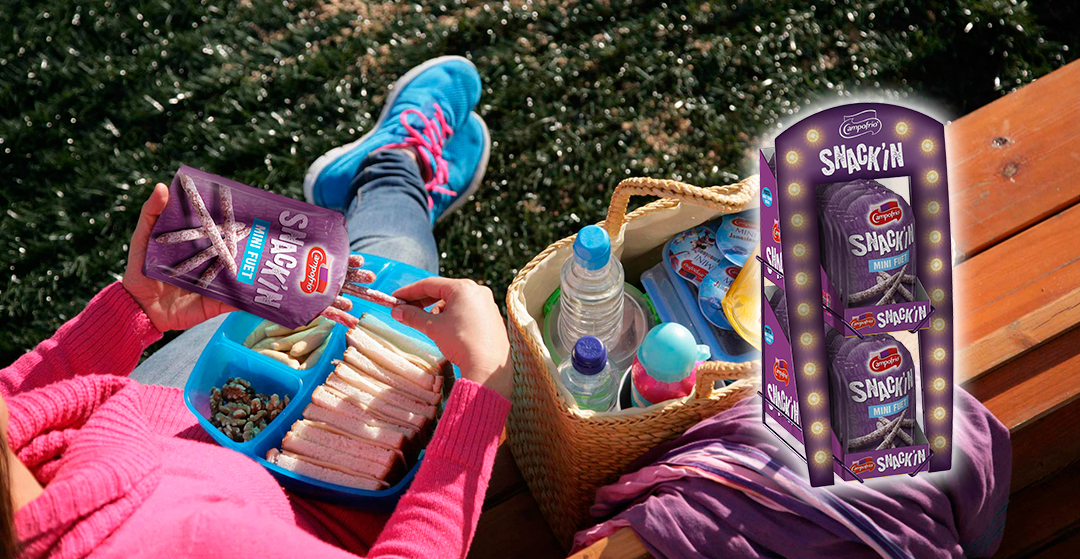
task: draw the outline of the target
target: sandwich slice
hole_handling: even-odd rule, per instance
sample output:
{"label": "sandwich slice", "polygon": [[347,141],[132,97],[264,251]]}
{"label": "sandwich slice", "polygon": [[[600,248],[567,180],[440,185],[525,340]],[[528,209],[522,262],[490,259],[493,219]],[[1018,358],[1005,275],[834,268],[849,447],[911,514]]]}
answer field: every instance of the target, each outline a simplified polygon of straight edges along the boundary
{"label": "sandwich slice", "polygon": [[270,450],[266,457],[267,461],[289,471],[328,483],[364,490],[374,491],[386,488],[390,485],[385,481],[373,478],[345,467],[336,465],[286,451],[282,452],[275,448]]}
{"label": "sandwich slice", "polygon": [[426,390],[434,391],[437,377],[413,363],[374,338],[362,328],[352,328],[347,333],[348,344],[358,350],[374,362],[395,373]]}
{"label": "sandwich slice", "polygon": [[312,403],[302,412],[305,418],[323,422],[361,436],[369,431],[360,426],[374,427],[381,440],[389,440],[391,433],[396,433],[408,440],[413,438],[420,431],[418,427],[380,415],[352,402],[348,397],[332,387],[323,385],[316,388],[312,395]]}
{"label": "sandwich slice", "polygon": [[425,389],[388,370],[372,361],[353,347],[348,347],[345,351],[343,357],[344,362],[357,372],[404,392],[414,399],[427,404],[434,405],[441,399],[441,395],[438,391]]}
{"label": "sandwich slice", "polygon": [[427,420],[425,416],[399,407],[377,397],[361,388],[355,386],[346,380],[336,369],[326,380],[325,387],[331,388],[339,392],[349,402],[377,416],[388,419],[392,419],[413,426],[418,430],[422,429]]}
{"label": "sandwich slice", "polygon": [[435,405],[420,401],[405,391],[399,389],[382,382],[351,367],[347,363],[339,362],[335,370],[337,376],[354,387],[367,393],[386,403],[421,416],[427,419],[434,419],[436,410]]}

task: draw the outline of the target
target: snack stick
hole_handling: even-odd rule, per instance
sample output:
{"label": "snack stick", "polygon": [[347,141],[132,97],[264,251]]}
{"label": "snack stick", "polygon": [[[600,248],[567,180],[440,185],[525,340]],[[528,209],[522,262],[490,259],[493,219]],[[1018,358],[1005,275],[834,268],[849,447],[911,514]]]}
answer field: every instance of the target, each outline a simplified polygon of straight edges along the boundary
{"label": "snack stick", "polygon": [[[211,246],[198,253],[194,256],[184,261],[169,272],[170,277],[176,277],[189,272],[193,270],[212,258],[218,255],[216,248]],[[246,238],[250,232],[250,227],[245,227],[237,234],[240,239]]]}
{"label": "snack stick", "polygon": [[346,363],[338,361],[335,371],[339,378],[354,387],[394,406],[429,419],[435,419],[435,405],[422,402],[403,391],[365,375],[352,368]]}
{"label": "snack stick", "polygon": [[[318,332],[328,333],[333,326],[322,324],[315,328],[302,330],[280,338],[271,345],[272,349],[278,351],[287,352],[291,350],[296,343]],[[320,338],[318,344],[323,340]]]}
{"label": "snack stick", "polygon": [[223,218],[224,239],[229,251],[230,256],[235,258],[237,251],[237,239],[233,227],[235,223],[235,215],[231,189],[223,185],[218,185]]}
{"label": "snack stick", "polygon": [[346,336],[349,344],[357,349],[374,362],[427,390],[433,390],[435,383],[435,377],[425,372],[414,364],[408,361],[397,354],[388,350],[363,330],[356,328],[349,331]]}
{"label": "snack stick", "polygon": [[[200,222],[206,231],[207,237],[210,241],[218,256],[226,256],[231,254],[218,228],[208,210],[192,179],[184,173],[177,172],[181,184]],[[238,270],[235,262],[230,258],[223,258],[225,266],[234,276]]]}
{"label": "snack stick", "polygon": [[289,471],[316,479],[324,482],[362,490],[377,490],[390,486],[384,481],[350,473],[344,469],[309,458],[304,458],[289,452],[281,452],[275,448],[268,451],[266,459],[269,462]]}
{"label": "snack stick", "polygon": [[327,336],[321,344],[305,358],[300,368],[302,371],[310,368],[316,366],[324,353],[329,343],[329,336]]}
{"label": "snack stick", "polygon": [[349,469],[361,474],[377,479],[384,479],[390,470],[390,466],[347,453],[343,449],[327,447],[302,437],[291,431],[284,436],[281,446],[282,450],[291,452],[298,455],[317,459],[329,463],[339,464],[344,463],[348,464]]}
{"label": "snack stick", "polygon": [[349,328],[355,327],[358,323],[358,319],[344,311],[335,307],[331,306],[323,310],[320,314],[324,317],[328,318],[333,321],[341,324]]}
{"label": "snack stick", "polygon": [[334,307],[344,311],[352,311],[353,305],[351,301],[344,297],[339,295],[335,299],[334,303],[331,305]]}
{"label": "snack stick", "polygon": [[349,268],[347,272],[346,281],[352,283],[373,283],[377,278],[374,272],[360,268]]}
{"label": "snack stick", "polygon": [[[897,290],[907,301],[914,301],[914,295],[902,284],[905,283],[914,283],[915,279],[914,275],[902,275],[902,282],[898,287]],[[888,274],[884,272],[878,272],[878,283],[887,282],[889,278]]]}
{"label": "snack stick", "polygon": [[332,324],[326,324],[306,331],[290,348],[289,353],[293,358],[300,358],[312,352],[327,340],[333,328]]}
{"label": "snack stick", "polygon": [[882,426],[870,433],[866,435],[850,440],[848,444],[849,450],[869,443],[885,436],[888,431],[888,423],[884,426]]}
{"label": "snack stick", "polygon": [[299,368],[299,362],[288,355],[284,353],[270,349],[258,349],[258,353],[270,357],[295,369]]}
{"label": "snack stick", "polygon": [[365,391],[352,385],[335,371],[326,379],[325,386],[336,389],[350,401],[362,407],[367,408],[370,412],[387,416],[421,429],[427,421],[426,417],[384,401]]}
{"label": "snack stick", "polygon": [[[406,426],[378,417],[366,410],[357,406],[346,400],[335,390],[319,385],[312,394],[312,403],[305,408],[303,415],[306,419],[323,422],[353,434],[364,436],[367,431],[359,427],[363,425],[379,429],[383,432],[396,433],[406,440],[413,438],[420,431],[412,426]],[[381,434],[379,440],[384,440]]]}
{"label": "snack stick", "polygon": [[889,424],[888,428],[889,432],[885,437],[882,442],[877,448],[877,450],[881,450],[895,446],[893,442],[896,436],[896,433],[900,431],[901,427],[901,421],[906,413],[906,409],[894,420]]}
{"label": "snack stick", "polygon": [[405,335],[394,329],[371,313],[363,313],[360,318],[360,326],[396,346],[403,351],[413,355],[429,364],[437,370],[441,370],[446,360],[434,346],[423,341]]}
{"label": "snack stick", "polygon": [[894,275],[888,275],[885,283],[879,283],[876,285],[863,291],[852,294],[848,296],[848,302],[854,302],[861,301],[869,298],[875,295],[885,292],[889,287],[892,281],[897,277],[902,277],[902,274],[899,273]]}
{"label": "snack stick", "polygon": [[901,267],[901,269],[893,278],[888,288],[882,298],[878,301],[877,305],[881,305],[892,298],[901,282],[902,278],[903,272],[907,265],[906,264]]}
{"label": "snack stick", "polygon": [[267,336],[276,337],[285,336],[317,326],[324,321],[324,317],[318,316],[317,317],[305,325],[298,328],[290,328],[286,326],[271,323],[267,328],[266,331]]}
{"label": "snack stick", "polygon": [[[205,230],[201,227],[192,228],[163,233],[156,238],[157,242],[165,245],[176,244],[206,238]],[[235,235],[239,241],[239,233],[246,227],[242,224],[234,223],[232,227]]]}
{"label": "snack stick", "polygon": [[205,288],[209,287],[209,286],[224,267],[223,261],[222,257],[218,257],[212,265],[206,269],[196,284],[200,287]]}
{"label": "snack stick", "polygon": [[[907,445],[913,445],[914,441],[910,435],[902,429],[897,432],[897,436]],[[905,419],[901,421],[901,428],[909,428],[914,426],[914,420],[910,419]],[[878,427],[887,426],[888,422],[885,418],[878,418]]]}
{"label": "snack stick", "polygon": [[278,337],[266,337],[255,344],[250,348],[254,350],[268,349],[272,349],[272,343],[279,339]]}
{"label": "snack stick", "polygon": [[305,419],[297,420],[291,427],[291,432],[318,444],[338,448],[346,453],[382,464],[392,465],[399,457],[404,464],[404,456],[400,449],[406,439],[399,433],[362,424],[353,432],[345,431],[326,423]]}
{"label": "snack stick", "polygon": [[[416,366],[425,372],[438,378],[440,370],[427,362],[413,355],[402,350],[380,336],[369,331],[366,331],[370,336],[389,351],[395,353]],[[436,390],[442,386],[440,385]]]}
{"label": "snack stick", "polygon": [[348,365],[360,373],[365,374],[390,386],[395,387],[409,394],[414,398],[427,404],[436,404],[440,398],[440,394],[434,391],[428,391],[376,364],[353,347],[349,347],[344,352],[343,359]]}
{"label": "snack stick", "polygon": [[243,345],[250,348],[258,342],[262,340],[266,337],[265,327],[272,323],[268,320],[263,320],[254,328],[244,340]]}
{"label": "snack stick", "polygon": [[362,267],[364,263],[364,259],[361,255],[357,254],[350,254],[349,259],[349,268],[358,268]]}
{"label": "snack stick", "polygon": [[341,405],[334,409],[344,408],[343,412],[366,421],[370,419],[378,420],[382,423],[392,425],[404,430],[403,433],[410,439],[420,432],[421,428],[411,423],[396,418],[369,407],[336,388],[325,383],[316,389],[316,393],[321,389],[339,400]]}
{"label": "snack stick", "polygon": [[342,286],[342,292],[346,293],[377,304],[389,307],[393,307],[408,304],[407,302],[388,294],[362,286],[347,283]]}

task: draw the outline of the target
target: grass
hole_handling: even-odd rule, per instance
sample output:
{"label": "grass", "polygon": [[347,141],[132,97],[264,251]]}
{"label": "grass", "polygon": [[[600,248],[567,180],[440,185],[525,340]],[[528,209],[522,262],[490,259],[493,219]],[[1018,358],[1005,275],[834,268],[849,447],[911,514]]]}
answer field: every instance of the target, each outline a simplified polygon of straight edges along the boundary
{"label": "grass", "polygon": [[168,182],[181,162],[298,198],[305,167],[326,150],[355,138],[376,119],[387,84],[414,65],[437,55],[457,53],[474,60],[486,86],[479,109],[493,131],[493,152],[484,187],[472,202],[438,229],[443,275],[472,277],[494,287],[499,298],[518,268],[547,245],[602,217],[615,183],[629,175],[668,177],[703,185],[727,183],[754,171],[750,157],[764,135],[812,99],[846,96],[863,89],[887,89],[902,97],[917,94],[938,100],[954,115],[962,115],[1069,62],[1080,47],[1077,7],[1060,3],[1017,4],[1008,1],[742,2],[678,4],[643,1],[425,2],[206,0],[196,2],[108,0],[1,1],[0,13],[0,191],[7,210],[0,223],[0,249],[6,269],[0,283],[0,363],[9,363],[77,313],[95,292],[120,276],[140,204],[155,181]]}

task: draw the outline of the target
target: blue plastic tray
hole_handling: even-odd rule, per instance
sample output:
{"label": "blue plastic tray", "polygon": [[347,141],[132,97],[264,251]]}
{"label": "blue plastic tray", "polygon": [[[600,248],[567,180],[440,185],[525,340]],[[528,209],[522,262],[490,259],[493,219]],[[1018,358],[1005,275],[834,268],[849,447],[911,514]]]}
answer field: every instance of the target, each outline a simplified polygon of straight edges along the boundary
{"label": "blue plastic tray", "polygon": [[[346,328],[338,324],[331,332],[327,348],[316,367],[300,371],[244,347],[241,343],[262,319],[246,312],[233,312],[215,333],[199,358],[185,387],[185,404],[198,420],[203,429],[221,445],[251,457],[272,473],[282,486],[289,490],[319,499],[373,511],[391,511],[415,476],[424,455],[422,450],[416,462],[403,478],[390,488],[378,491],[359,490],[327,483],[290,472],[266,461],[264,456],[271,448],[279,448],[283,438],[294,422],[302,417],[302,411],[309,403],[314,388],[322,384],[334,368],[332,361],[341,358],[346,346]],[[238,376],[251,382],[256,391],[268,394],[290,395],[290,402],[283,412],[251,441],[240,443],[231,440],[209,422],[209,396],[211,388],[223,386],[226,378]],[[380,257],[364,254],[365,268],[377,273],[377,281],[370,286],[387,293],[432,275],[424,270]],[[393,320],[388,308],[349,296],[355,306],[350,314],[357,316],[369,311],[400,332],[431,343],[426,336]],[[460,371],[455,367],[454,376],[460,378]]]}

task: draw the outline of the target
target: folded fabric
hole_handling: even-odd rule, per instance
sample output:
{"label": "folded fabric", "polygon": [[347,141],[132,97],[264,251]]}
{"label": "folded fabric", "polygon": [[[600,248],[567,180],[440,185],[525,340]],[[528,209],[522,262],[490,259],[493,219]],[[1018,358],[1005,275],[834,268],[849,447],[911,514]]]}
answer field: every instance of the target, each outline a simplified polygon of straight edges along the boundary
{"label": "folded fabric", "polygon": [[1009,492],[1011,449],[1008,431],[984,406],[964,391],[958,389],[953,468],[947,472],[878,478],[865,483],[843,482],[822,489],[808,486],[805,464],[761,424],[760,400],[753,398],[698,424],[679,438],[644,454],[618,482],[600,489],[591,513],[601,524],[578,533],[573,543],[576,551],[624,527],[631,527],[654,556],[667,558],[712,557],[920,557],[990,557],[1000,544]]}

